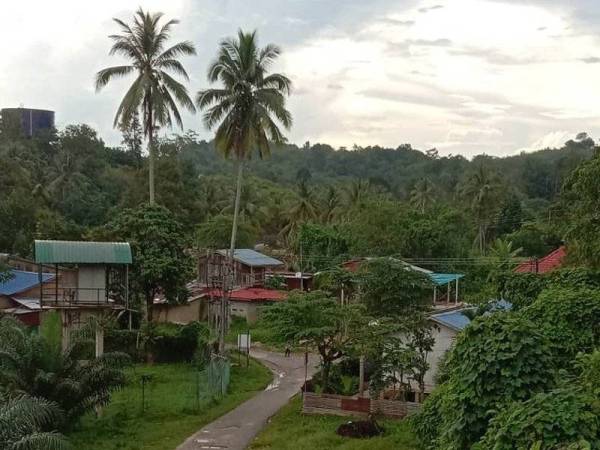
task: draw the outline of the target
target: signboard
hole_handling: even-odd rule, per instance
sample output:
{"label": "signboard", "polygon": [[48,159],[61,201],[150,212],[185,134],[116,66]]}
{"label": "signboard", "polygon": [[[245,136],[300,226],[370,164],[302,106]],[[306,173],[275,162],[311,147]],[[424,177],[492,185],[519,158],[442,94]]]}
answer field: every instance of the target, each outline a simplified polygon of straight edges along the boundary
{"label": "signboard", "polygon": [[247,352],[250,350],[251,342],[251,337],[250,333],[246,333],[248,334],[238,334],[238,350]]}

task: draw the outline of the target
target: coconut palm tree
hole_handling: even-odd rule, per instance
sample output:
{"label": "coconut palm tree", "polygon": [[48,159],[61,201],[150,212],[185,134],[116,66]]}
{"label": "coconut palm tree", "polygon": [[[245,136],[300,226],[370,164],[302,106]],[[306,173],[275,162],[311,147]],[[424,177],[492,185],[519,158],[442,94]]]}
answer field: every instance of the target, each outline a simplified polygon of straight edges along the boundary
{"label": "coconut palm tree", "polygon": [[498,204],[498,199],[500,195],[501,184],[497,174],[481,164],[477,170],[468,177],[461,187],[461,193],[469,203],[477,224],[478,230],[476,241],[479,251],[483,254],[486,243],[486,236],[488,228]]}
{"label": "coconut palm tree", "polygon": [[426,178],[423,178],[416,182],[413,189],[410,194],[410,203],[422,213],[420,214],[424,214],[428,206],[433,202],[434,198],[434,187],[430,180]]}
{"label": "coconut palm tree", "polygon": [[[280,54],[280,50],[277,46],[270,44],[261,49],[258,47],[256,31],[248,33],[239,30],[237,38],[227,38],[220,43],[217,58],[209,65],[208,78],[210,83],[221,82],[221,87],[199,91],[196,100],[197,107],[205,111],[203,121],[208,130],[216,127],[215,146],[223,156],[234,160],[237,177],[235,203],[229,255],[229,267],[232,267],[238,221],[244,161],[250,158],[255,151],[261,159],[270,154],[270,142],[282,143],[285,139],[277,123],[288,129],[292,126],[292,118],[285,105],[286,97],[290,92],[291,82],[285,75],[269,72],[270,67]],[[222,324],[220,338],[220,351],[224,352],[224,334],[227,327],[227,299],[225,294],[221,307]]]}
{"label": "coconut palm tree", "polygon": [[339,212],[341,202],[339,194],[336,188],[330,185],[327,190],[325,195],[322,215],[322,219],[324,223],[330,223],[334,222]]}
{"label": "coconut palm tree", "polygon": [[134,74],[136,77],[123,98],[117,110],[113,124],[116,128],[126,126],[133,123],[136,113],[141,113],[143,124],[143,132],[148,141],[149,163],[149,183],[150,203],[155,204],[155,160],[154,137],[158,126],[171,127],[174,121],[180,128],[184,128],[177,104],[194,113],[195,108],[185,86],[174,78],[171,74],[176,74],[189,81],[187,73],[178,58],[185,55],[195,55],[194,45],[188,41],[183,41],[167,47],[172,27],[180,22],[176,20],[170,20],[161,25],[162,13],[144,12],[141,8],[135,13],[131,26],[118,18],[113,19],[121,28],[121,33],[109,36],[114,42],[109,54],[118,54],[127,58],[131,64],[109,67],[98,72],[96,78],[96,91],[102,90],[112,79]]}

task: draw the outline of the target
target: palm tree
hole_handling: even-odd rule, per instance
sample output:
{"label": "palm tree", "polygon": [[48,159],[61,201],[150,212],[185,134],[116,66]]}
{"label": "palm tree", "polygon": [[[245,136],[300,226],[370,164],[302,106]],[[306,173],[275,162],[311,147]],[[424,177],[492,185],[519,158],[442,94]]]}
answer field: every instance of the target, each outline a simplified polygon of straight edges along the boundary
{"label": "palm tree", "polygon": [[61,450],[69,448],[66,438],[61,434],[55,431],[45,431],[49,429],[56,429],[63,419],[62,411],[52,402],[22,394],[13,397],[0,393],[0,448],[10,450],[26,449],[31,450]]}
{"label": "palm tree", "polygon": [[54,346],[45,337],[28,332],[22,324],[15,319],[5,316],[0,319],[0,386],[11,392],[26,393],[33,397],[42,398],[57,404],[63,412],[67,423],[72,423],[85,413],[109,402],[112,391],[125,384],[125,376],[122,370],[128,359],[126,355],[118,353],[106,353],[98,358],[86,361],[89,342],[77,341],[64,352]]}
{"label": "palm tree", "polygon": [[[220,43],[217,58],[209,65],[208,78],[210,83],[220,82],[223,87],[203,90],[198,92],[196,102],[199,108],[206,111],[203,118],[205,126],[209,129],[216,127],[215,144],[218,151],[226,157],[234,160],[237,177],[235,202],[229,256],[229,267],[233,267],[233,253],[235,248],[244,161],[250,158],[255,150],[262,159],[270,154],[270,141],[281,144],[285,139],[276,122],[289,129],[292,123],[292,118],[285,105],[286,96],[290,94],[291,82],[286,76],[276,73],[269,73],[269,68],[281,53],[277,46],[270,44],[258,49],[256,31],[247,34],[240,29],[237,38],[227,38]],[[222,353],[224,350],[224,334],[227,327],[226,313],[228,305],[227,292],[223,297],[221,313],[222,320],[219,346]]]}
{"label": "palm tree", "polygon": [[324,202],[322,217],[323,222],[328,223],[332,223],[338,215],[340,204],[340,198],[338,192],[335,187],[330,185],[327,190],[325,197]]}
{"label": "palm tree", "polygon": [[415,185],[413,189],[410,194],[410,200],[411,204],[419,210],[423,214],[425,213],[427,206],[433,202],[434,198],[434,187],[430,180],[426,178],[421,178]]}
{"label": "palm tree", "polygon": [[119,54],[129,59],[130,64],[110,67],[98,72],[96,78],[96,91],[100,90],[114,78],[122,77],[134,73],[136,77],[123,98],[117,110],[114,121],[114,127],[127,126],[133,122],[136,113],[141,113],[143,124],[143,132],[148,141],[149,163],[149,181],[150,203],[155,204],[155,161],[154,136],[158,126],[172,127],[173,120],[182,129],[183,125],[177,104],[195,113],[195,108],[185,86],[175,79],[170,73],[182,76],[186,80],[190,80],[178,57],[186,55],[195,55],[194,45],[188,41],[183,41],[166,48],[172,27],[180,22],[174,19],[160,25],[163,14],[144,12],[141,8],[135,13],[132,26],[117,18],[112,19],[121,27],[121,33],[109,36],[114,42],[109,54]]}
{"label": "palm tree", "polygon": [[349,186],[347,192],[347,199],[349,207],[360,206],[363,202],[370,192],[371,188],[370,182],[367,180],[359,179],[353,181]]}
{"label": "palm tree", "polygon": [[305,223],[316,220],[317,216],[312,192],[308,187],[305,182],[300,182],[298,185],[298,198],[297,203],[290,208],[286,214],[288,223],[286,225],[281,231],[282,236],[289,238],[293,237],[298,231],[302,224]]}
{"label": "palm tree", "polygon": [[494,212],[497,208],[501,185],[497,174],[482,165],[467,178],[461,189],[461,193],[469,202],[477,224],[478,230],[476,241],[480,252],[483,254],[486,243],[486,233]]}

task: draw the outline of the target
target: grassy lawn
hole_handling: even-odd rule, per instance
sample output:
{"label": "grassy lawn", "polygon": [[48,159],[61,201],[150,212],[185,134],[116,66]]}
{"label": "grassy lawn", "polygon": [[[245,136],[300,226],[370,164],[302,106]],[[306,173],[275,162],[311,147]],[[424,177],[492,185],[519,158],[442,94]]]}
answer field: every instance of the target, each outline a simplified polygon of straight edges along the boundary
{"label": "grassy lawn", "polygon": [[[198,377],[193,367],[185,364],[157,364],[153,366],[138,365],[128,370],[129,383],[124,389],[114,394],[111,403],[104,409],[100,418],[90,415],[84,418],[81,425],[69,435],[73,448],[80,449],[109,450],[171,450],[204,425],[219,417],[264,388],[272,379],[270,371],[256,361],[252,361],[249,368],[233,366],[231,372],[231,381],[228,395],[217,402],[202,396],[203,388],[202,381],[198,391],[197,384]],[[142,402],[141,375],[151,375],[152,379],[146,387],[146,406],[142,412]],[[200,401],[196,394],[201,391]]]}
{"label": "grassy lawn", "polygon": [[275,449],[280,450],[302,450],[306,449],[315,450],[417,450],[418,447],[406,421],[381,420],[380,424],[386,428],[385,434],[379,437],[368,439],[355,439],[339,437],[335,432],[338,426],[350,419],[332,416],[310,416],[301,414],[301,397],[296,397],[273,417],[270,423],[249,448],[255,450]]}

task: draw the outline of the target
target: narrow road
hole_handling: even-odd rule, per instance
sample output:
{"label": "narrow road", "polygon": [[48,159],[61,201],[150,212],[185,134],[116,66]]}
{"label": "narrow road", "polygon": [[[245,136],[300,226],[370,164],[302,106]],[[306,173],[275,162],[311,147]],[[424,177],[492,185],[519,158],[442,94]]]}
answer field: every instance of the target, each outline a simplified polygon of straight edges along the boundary
{"label": "narrow road", "polygon": [[[305,374],[303,354],[293,354],[287,358],[282,354],[257,349],[251,351],[251,356],[258,360],[270,369],[274,375],[273,381],[266,389],[228,413],[203,428],[187,439],[177,450],[243,450],[247,448],[254,438],[266,424],[269,418],[288,402],[291,397],[298,393],[304,381]],[[308,370],[308,378],[312,376],[318,363],[317,359],[311,355],[309,359]]]}

